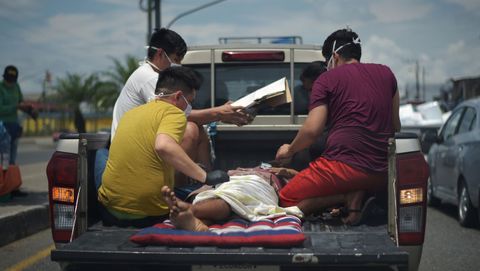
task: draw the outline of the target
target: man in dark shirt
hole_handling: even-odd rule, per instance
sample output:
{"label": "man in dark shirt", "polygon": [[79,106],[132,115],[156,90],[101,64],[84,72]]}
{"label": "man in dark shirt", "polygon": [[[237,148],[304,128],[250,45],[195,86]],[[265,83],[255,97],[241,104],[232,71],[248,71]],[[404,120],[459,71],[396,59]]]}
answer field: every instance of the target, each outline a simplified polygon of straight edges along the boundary
{"label": "man in dark shirt", "polygon": [[[324,73],[314,82],[310,99],[309,114],[304,124],[291,144],[286,144],[280,147],[276,156],[276,160],[288,160],[297,152],[310,146],[320,136],[327,123],[330,128],[325,152],[292,180],[280,192],[281,206],[297,205],[307,215],[337,204],[344,203],[349,210],[361,210],[362,201],[366,191],[376,191],[387,186],[387,148],[388,138],[393,136],[395,131],[400,131],[399,108],[399,98],[395,76],[387,66],[376,64],[368,64],[360,63],[361,51],[360,39],[357,34],[349,29],[342,29],[331,34],[324,42],[322,52],[328,61],[327,66],[328,71]],[[359,218],[359,212],[352,212],[344,219],[345,223],[354,224]]]}
{"label": "man in dark shirt", "polygon": [[[324,131],[321,136],[319,136],[315,142],[306,149],[298,152],[292,157],[292,161],[288,166],[298,171],[302,170],[308,167],[309,163],[313,161],[321,155],[325,149],[327,134],[328,129],[324,129]],[[300,75],[300,79],[302,83],[303,90],[307,92],[309,97],[311,93],[314,81],[323,73],[326,72],[326,63],[323,61],[315,61],[305,66]]]}
{"label": "man in dark shirt", "polygon": [[326,71],[326,63],[323,61],[314,61],[305,67],[300,75],[300,79],[302,83],[302,87],[307,91],[310,93],[312,90],[313,84],[318,77],[323,73]]}

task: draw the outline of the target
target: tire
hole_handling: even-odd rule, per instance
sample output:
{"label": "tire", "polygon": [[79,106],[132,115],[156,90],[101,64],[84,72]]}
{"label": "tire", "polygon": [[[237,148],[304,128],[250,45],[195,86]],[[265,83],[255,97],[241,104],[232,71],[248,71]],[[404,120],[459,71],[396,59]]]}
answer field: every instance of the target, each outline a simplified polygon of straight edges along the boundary
{"label": "tire", "polygon": [[427,203],[428,205],[433,207],[437,207],[441,205],[441,200],[438,198],[434,196],[433,189],[433,185],[431,179],[431,178],[428,179],[427,188]]}
{"label": "tire", "polygon": [[471,227],[476,225],[478,219],[477,214],[477,212],[471,202],[467,189],[463,181],[460,185],[460,187],[458,195],[458,217],[460,225],[464,227]]}

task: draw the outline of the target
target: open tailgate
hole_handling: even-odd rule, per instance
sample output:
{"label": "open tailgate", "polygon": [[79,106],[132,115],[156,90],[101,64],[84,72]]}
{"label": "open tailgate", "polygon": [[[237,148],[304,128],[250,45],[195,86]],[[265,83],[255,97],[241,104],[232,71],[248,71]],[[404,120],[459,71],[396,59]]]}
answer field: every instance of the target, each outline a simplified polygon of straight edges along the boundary
{"label": "open tailgate", "polygon": [[201,246],[195,247],[140,246],[129,241],[129,237],[134,234],[136,230],[112,230],[110,231],[90,231],[83,234],[73,242],[57,248],[51,252],[51,260],[68,263],[73,266],[86,268],[95,265],[107,265],[111,267],[115,266],[121,269],[135,266],[147,269],[163,266],[162,270],[202,270],[215,270],[212,265],[221,266],[220,270],[296,270],[326,267],[320,270],[350,270],[354,267],[367,270],[390,270],[394,265],[399,270],[408,270],[408,253],[396,247],[385,231],[377,231],[306,232],[307,238],[302,247],[286,248],[244,247],[226,248]]}

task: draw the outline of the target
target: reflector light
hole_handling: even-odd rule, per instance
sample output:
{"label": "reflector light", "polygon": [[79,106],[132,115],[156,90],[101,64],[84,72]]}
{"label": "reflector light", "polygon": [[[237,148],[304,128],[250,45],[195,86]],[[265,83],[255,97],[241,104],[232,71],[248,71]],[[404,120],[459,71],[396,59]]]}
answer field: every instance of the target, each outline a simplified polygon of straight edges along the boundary
{"label": "reflector light", "polygon": [[416,206],[400,207],[399,210],[399,231],[400,233],[411,232],[422,232],[422,222],[423,210],[422,206],[418,205]]}
{"label": "reflector light", "polygon": [[53,187],[52,192],[52,198],[53,200],[65,202],[70,203],[74,203],[74,190],[73,188]]}
{"label": "reflector light", "polygon": [[398,244],[402,246],[415,245],[420,245],[424,243],[426,212],[426,186],[429,175],[429,169],[422,152],[413,152],[398,154],[396,158],[397,174],[397,199],[399,203],[397,206],[397,218],[398,240]]}
{"label": "reflector light", "polygon": [[421,203],[423,200],[423,192],[422,188],[413,188],[411,189],[406,189],[400,190],[400,204],[404,204]]}
{"label": "reflector light", "polygon": [[241,61],[284,61],[285,55],[283,51],[226,51],[222,53],[222,61],[226,62]]}
{"label": "reflector light", "polygon": [[54,225],[56,230],[71,230],[73,226],[74,222],[74,205],[56,204],[54,204]]}
{"label": "reflector light", "polygon": [[47,176],[50,184],[55,185],[59,184],[63,186],[75,186],[77,182],[77,177],[78,155],[76,154],[65,153],[59,152],[55,152],[49,162],[47,166]]}

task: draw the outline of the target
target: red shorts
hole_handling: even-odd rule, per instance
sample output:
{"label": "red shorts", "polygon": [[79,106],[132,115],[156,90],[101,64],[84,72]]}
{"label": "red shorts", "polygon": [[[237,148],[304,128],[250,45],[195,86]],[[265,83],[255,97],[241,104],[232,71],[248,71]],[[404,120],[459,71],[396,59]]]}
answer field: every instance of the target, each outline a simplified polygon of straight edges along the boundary
{"label": "red shorts", "polygon": [[342,162],[330,160],[321,157],[310,163],[309,167],[303,170],[294,177],[286,186],[282,188],[279,194],[280,198],[280,205],[284,207],[294,206],[303,200],[309,198],[322,197],[362,190],[373,192],[386,188],[388,177],[388,172],[383,173],[369,172],[360,169],[354,168]]}

